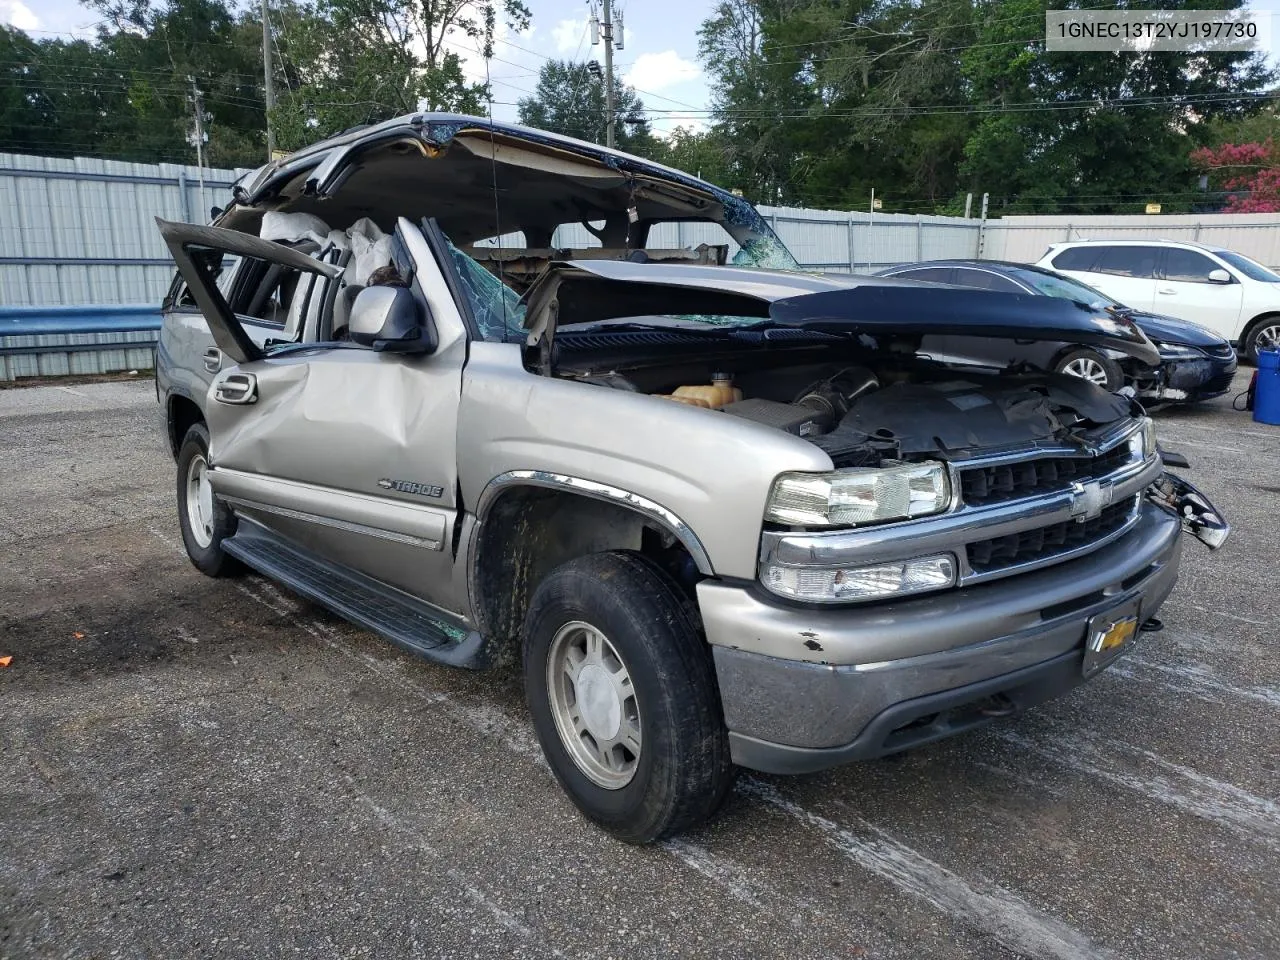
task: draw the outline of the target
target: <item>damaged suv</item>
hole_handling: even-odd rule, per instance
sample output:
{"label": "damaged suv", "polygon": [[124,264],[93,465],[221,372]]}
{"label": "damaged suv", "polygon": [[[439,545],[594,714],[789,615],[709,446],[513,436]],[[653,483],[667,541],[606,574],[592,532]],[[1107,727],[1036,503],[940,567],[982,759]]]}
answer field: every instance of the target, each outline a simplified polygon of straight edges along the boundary
{"label": "damaged suv", "polygon": [[1158,361],[1154,347],[1130,321],[1065,300],[938,288],[887,279],[803,274],[755,209],[738,197],[674,170],[571,139],[476,118],[423,114],[344,134],[246,176],[213,226],[159,224],[180,270],[165,305],[157,378],[177,467],[178,517],[191,562],[213,577],[249,566],[428,659],[469,668],[521,663],[532,721],[554,774],[584,814],[625,841],[646,842],[705,820],[725,798],[735,764],[769,772],[805,772],[909,748],[1029,707],[1085,681],[1126,650],[1175,586],[1182,528],[1217,547],[1228,527],[1191,485],[1167,473],[1149,420],[1133,400],[1080,380],[1026,368],[998,370],[935,362],[918,350],[923,336],[944,332],[996,338],[1045,338],[1105,348],[1140,366]]}

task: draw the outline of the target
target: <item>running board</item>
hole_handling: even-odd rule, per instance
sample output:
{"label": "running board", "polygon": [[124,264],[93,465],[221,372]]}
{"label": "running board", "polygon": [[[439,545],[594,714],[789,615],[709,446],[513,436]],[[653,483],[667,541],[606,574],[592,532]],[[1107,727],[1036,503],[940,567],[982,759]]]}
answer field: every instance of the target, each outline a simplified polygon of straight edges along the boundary
{"label": "running board", "polygon": [[459,619],[363,575],[327,562],[241,517],[237,534],[221,544],[225,552],[248,566],[347,619],[424,658],[447,665],[475,669],[487,667],[490,663],[487,646],[478,632],[468,627]]}

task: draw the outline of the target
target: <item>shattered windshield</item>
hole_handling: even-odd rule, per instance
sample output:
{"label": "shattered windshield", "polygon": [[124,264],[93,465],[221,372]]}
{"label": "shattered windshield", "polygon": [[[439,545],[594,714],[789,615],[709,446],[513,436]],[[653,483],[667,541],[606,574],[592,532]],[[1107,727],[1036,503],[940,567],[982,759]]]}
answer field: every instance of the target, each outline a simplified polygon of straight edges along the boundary
{"label": "shattered windshield", "polygon": [[462,281],[463,290],[483,338],[489,340],[523,339],[525,308],[518,294],[450,241],[447,246]]}
{"label": "shattered windshield", "polygon": [[731,261],[732,266],[789,271],[801,271],[800,265],[781,241],[774,236],[761,236],[749,241],[734,254]]}
{"label": "shattered windshield", "polygon": [[[448,250],[461,281],[462,291],[483,339],[493,341],[523,341],[526,308],[520,296],[553,259],[576,260],[576,247],[596,248],[604,245],[587,223],[562,225],[565,235],[557,234],[550,249],[526,248],[523,233],[488,238],[464,249],[447,238]],[[647,246],[657,258],[672,259],[672,248],[705,254],[693,262],[706,262],[707,243],[741,244],[726,266],[796,272],[803,269],[754,208],[742,201],[725,205],[726,219],[699,221],[703,232],[686,231],[685,221],[662,221],[652,226],[665,228],[666,235],[649,234]],[[663,313],[659,315],[610,319],[604,322],[613,325],[703,327],[739,327],[760,322],[760,316],[741,316],[723,313]],[[615,258],[622,259],[625,251],[619,247]],[[699,246],[691,245],[689,232],[694,242],[705,241]]]}

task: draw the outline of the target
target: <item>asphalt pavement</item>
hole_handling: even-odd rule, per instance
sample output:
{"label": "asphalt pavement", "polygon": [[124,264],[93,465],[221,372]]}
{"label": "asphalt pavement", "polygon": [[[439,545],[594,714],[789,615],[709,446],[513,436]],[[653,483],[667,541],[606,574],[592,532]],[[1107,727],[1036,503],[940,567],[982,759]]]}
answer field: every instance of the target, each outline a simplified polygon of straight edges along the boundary
{"label": "asphalt pavement", "polygon": [[1167,627],[1093,682],[1027,715],[904,755],[798,779],[744,774],[725,812],[711,825],[649,849],[620,845],[582,820],[551,778],[532,733],[517,678],[447,670],[418,660],[259,577],[210,581],[187,563],[176,530],[173,465],[164,445],[150,381],[0,389],[0,655],[14,658],[0,673],[0,957],[562,957],[1153,958],[1280,957],[1280,664],[1277,659],[1280,432],[1231,409],[1229,399],[1157,414],[1160,441],[1192,459],[1187,476],[1213,498],[1235,526],[1229,545],[1215,555],[1188,541],[1180,584],[1161,614]]}

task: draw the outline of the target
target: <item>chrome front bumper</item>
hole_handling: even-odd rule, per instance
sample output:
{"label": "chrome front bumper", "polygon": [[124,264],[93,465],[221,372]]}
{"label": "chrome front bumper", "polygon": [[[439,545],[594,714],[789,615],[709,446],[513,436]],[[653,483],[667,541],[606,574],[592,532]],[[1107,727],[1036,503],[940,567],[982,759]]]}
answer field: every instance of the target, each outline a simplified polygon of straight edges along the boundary
{"label": "chrome front bumper", "polygon": [[887,753],[944,736],[1053,696],[1081,682],[1084,635],[1089,618],[1138,597],[1143,619],[1152,616],[1174,587],[1181,553],[1180,522],[1144,499],[1135,525],[1122,537],[1083,558],[1004,580],[907,600],[839,609],[782,604],[759,588],[704,581],[696,588],[706,634],[711,644],[735,763],[769,772],[804,772]]}

